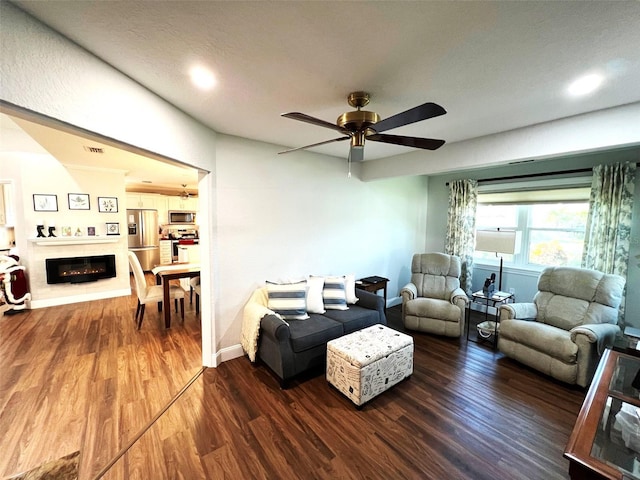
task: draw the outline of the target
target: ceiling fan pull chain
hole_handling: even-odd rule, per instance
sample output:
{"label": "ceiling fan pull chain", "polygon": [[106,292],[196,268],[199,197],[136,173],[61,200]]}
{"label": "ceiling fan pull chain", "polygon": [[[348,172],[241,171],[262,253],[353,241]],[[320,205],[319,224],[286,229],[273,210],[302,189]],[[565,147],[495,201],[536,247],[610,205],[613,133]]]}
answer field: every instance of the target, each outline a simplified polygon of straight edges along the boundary
{"label": "ceiling fan pull chain", "polygon": [[349,149],[348,160],[348,171],[347,178],[351,178],[351,148]]}

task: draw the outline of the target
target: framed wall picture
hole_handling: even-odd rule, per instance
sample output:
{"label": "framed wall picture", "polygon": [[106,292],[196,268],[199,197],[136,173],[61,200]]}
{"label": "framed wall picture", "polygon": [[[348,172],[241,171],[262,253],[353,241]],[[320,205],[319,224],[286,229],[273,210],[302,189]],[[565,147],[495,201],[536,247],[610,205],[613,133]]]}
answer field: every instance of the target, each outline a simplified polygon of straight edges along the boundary
{"label": "framed wall picture", "polygon": [[104,213],[118,213],[118,199],[115,197],[98,197],[98,208],[99,212]]}
{"label": "framed wall picture", "polygon": [[107,235],[119,235],[120,233],[119,227],[119,223],[117,223],[107,222],[106,225]]}
{"label": "framed wall picture", "polygon": [[58,211],[57,195],[53,194],[33,194],[34,211]]}
{"label": "framed wall picture", "polygon": [[70,210],[90,210],[90,199],[89,194],[73,193],[68,193],[68,204]]}

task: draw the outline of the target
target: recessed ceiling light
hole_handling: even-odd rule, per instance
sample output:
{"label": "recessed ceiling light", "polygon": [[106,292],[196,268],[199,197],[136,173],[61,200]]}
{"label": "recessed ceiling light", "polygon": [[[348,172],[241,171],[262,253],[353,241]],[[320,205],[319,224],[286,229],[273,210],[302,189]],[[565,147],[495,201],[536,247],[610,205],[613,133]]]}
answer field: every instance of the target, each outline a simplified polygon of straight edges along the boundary
{"label": "recessed ceiling light", "polygon": [[604,80],[603,76],[599,74],[588,74],[577,79],[569,85],[568,89],[568,93],[574,96],[579,96],[586,95],[594,91],[601,86]]}
{"label": "recessed ceiling light", "polygon": [[194,85],[200,89],[205,90],[210,90],[215,85],[216,81],[214,76],[212,72],[204,67],[200,66],[192,67],[189,73],[192,81]]}

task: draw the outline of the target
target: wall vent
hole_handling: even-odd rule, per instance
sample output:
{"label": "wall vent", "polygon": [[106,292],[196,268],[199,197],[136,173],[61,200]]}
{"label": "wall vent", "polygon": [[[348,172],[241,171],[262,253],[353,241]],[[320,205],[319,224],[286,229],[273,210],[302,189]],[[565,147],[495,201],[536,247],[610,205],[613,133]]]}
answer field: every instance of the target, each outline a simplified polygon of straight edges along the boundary
{"label": "wall vent", "polygon": [[535,161],[535,159],[526,159],[528,160],[515,161],[509,162],[509,165],[515,165],[519,164],[530,163]]}
{"label": "wall vent", "polygon": [[91,153],[102,154],[104,153],[104,149],[99,147],[97,147],[83,146],[84,150]]}

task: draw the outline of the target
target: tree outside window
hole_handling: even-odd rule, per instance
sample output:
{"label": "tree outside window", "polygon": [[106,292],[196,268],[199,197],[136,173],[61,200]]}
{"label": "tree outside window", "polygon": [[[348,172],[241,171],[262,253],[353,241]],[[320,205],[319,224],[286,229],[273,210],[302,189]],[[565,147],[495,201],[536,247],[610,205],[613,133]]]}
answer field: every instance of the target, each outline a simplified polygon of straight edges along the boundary
{"label": "tree outside window", "polygon": [[[529,204],[484,204],[479,197],[476,220],[478,229],[514,229],[520,231],[522,236],[520,252],[513,255],[503,255],[505,264],[540,267],[549,266],[580,266],[581,262],[589,204],[585,201],[575,202],[533,203]],[[488,252],[476,252],[473,257],[478,261],[495,259],[495,254]]]}

